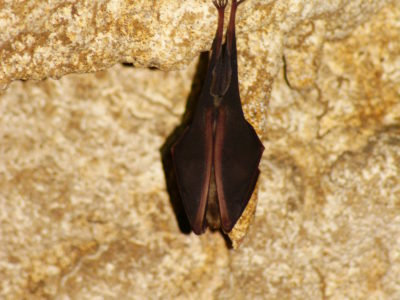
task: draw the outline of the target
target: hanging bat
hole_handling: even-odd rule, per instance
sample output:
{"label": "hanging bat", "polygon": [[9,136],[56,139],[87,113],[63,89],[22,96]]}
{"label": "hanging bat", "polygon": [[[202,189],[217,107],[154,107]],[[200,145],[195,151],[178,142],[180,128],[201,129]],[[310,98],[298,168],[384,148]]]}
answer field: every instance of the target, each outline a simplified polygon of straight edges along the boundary
{"label": "hanging bat", "polygon": [[224,44],[223,37],[224,13],[228,0],[213,0],[218,12],[218,25],[212,48],[212,53],[205,81],[196,107],[191,125],[185,129],[183,134],[172,147],[172,157],[179,190],[188,219],[194,233],[202,234],[208,226],[214,229],[222,228],[225,233],[229,233],[242,214],[254,190],[259,174],[258,167],[264,148],[253,127],[245,120],[240,99],[238,81],[236,40],[235,31],[235,18],[238,5],[243,1],[232,0],[230,18]]}

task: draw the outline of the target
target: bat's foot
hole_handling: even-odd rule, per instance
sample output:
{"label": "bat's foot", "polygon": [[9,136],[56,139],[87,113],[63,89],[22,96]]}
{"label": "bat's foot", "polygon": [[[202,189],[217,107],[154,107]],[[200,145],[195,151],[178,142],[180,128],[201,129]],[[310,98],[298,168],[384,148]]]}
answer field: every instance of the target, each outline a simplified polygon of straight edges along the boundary
{"label": "bat's foot", "polygon": [[215,51],[216,56],[214,57],[219,58],[221,51],[221,47],[223,38],[223,34],[224,20],[225,9],[228,3],[228,0],[213,0],[213,5],[217,8],[218,12],[218,25],[216,34],[214,42],[215,43],[215,47],[213,43],[213,52]]}
{"label": "bat's foot", "polygon": [[213,3],[215,7],[219,10],[222,10],[220,9],[224,10],[228,3],[228,0],[213,0]]}

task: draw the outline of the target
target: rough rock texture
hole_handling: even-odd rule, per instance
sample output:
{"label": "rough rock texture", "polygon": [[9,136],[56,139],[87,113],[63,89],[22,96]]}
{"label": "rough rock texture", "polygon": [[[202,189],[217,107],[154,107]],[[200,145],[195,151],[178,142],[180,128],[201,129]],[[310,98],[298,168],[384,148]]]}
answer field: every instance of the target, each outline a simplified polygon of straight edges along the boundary
{"label": "rough rock texture", "polygon": [[[229,250],[220,234],[208,232],[202,236],[186,235],[180,231],[167,193],[159,150],[181,119],[196,67],[195,55],[210,47],[216,24],[215,10],[209,1],[31,1],[21,5],[17,0],[0,2],[0,83],[5,87],[15,79],[37,79],[105,69],[119,61],[129,61],[141,66],[156,66],[165,70],[182,67],[186,70],[165,72],[117,66],[93,74],[65,76],[59,80],[13,82],[0,98],[0,298],[7,299],[324,299],[400,299],[400,54],[400,3],[396,1],[269,1],[247,0],[238,11],[238,45],[242,100],[247,117],[264,137],[265,152],[261,165],[257,214],[249,232],[238,251]],[[286,83],[284,79],[282,56],[286,58]]]}

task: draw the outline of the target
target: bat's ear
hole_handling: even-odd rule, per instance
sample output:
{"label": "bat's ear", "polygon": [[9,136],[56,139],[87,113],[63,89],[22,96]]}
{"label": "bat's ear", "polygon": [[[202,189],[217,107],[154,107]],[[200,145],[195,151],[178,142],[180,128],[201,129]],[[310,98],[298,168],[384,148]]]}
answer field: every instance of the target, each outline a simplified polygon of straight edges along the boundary
{"label": "bat's ear", "polygon": [[224,43],[222,52],[217,59],[214,66],[212,73],[212,79],[210,91],[210,94],[215,97],[223,97],[226,93],[230,85],[231,81],[232,71],[231,62],[231,58],[228,49]]}

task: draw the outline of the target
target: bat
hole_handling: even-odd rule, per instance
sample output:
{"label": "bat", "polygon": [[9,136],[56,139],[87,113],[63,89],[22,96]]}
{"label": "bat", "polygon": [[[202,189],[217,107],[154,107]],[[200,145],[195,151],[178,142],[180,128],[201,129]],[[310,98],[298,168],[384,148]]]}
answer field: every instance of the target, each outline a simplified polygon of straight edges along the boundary
{"label": "bat", "polygon": [[242,109],[239,91],[235,26],[236,9],[242,1],[232,0],[229,23],[224,44],[223,37],[224,15],[228,0],[212,0],[218,11],[218,25],[212,48],[212,52],[205,80],[191,123],[171,148],[172,160],[179,190],[185,211],[194,234],[203,234],[208,225],[212,230],[220,228],[226,233],[230,232],[242,214],[253,192],[260,172],[258,168],[264,148],[253,127],[246,121]]}

